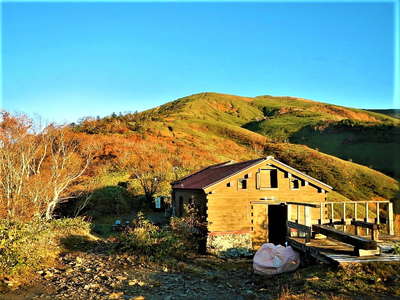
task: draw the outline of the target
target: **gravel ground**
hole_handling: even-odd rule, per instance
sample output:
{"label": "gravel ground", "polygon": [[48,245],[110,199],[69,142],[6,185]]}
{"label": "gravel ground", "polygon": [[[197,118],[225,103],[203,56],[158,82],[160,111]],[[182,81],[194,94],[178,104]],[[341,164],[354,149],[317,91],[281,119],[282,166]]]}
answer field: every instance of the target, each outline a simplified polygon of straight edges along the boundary
{"label": "gravel ground", "polygon": [[[353,272],[348,276],[345,270],[338,273],[326,265],[314,265],[298,269],[296,272],[281,274],[269,278],[253,274],[251,259],[223,259],[212,256],[193,255],[182,261],[163,265],[149,262],[135,256],[110,254],[108,245],[103,242],[96,242],[84,251],[74,251],[66,253],[60,257],[57,267],[40,270],[32,280],[29,287],[24,286],[4,294],[0,294],[0,300],[47,299],[137,299],[168,299],[277,299],[281,300],[320,299],[338,300],[353,299],[399,299],[400,291],[400,277],[398,273],[387,277],[384,282],[372,275],[365,279],[366,274]],[[353,278],[358,274],[358,279]]]}
{"label": "gravel ground", "polygon": [[7,294],[0,295],[0,299],[14,300],[21,299],[172,299],[256,299],[262,296],[262,300],[272,298],[270,291],[257,285],[257,276],[251,273],[251,260],[236,260],[238,268],[232,267],[234,262],[228,263],[229,269],[219,269],[218,265],[226,265],[227,262],[217,258],[208,256],[197,256],[190,262],[179,262],[174,266],[169,267],[139,262],[137,258],[128,256],[109,255],[102,253],[69,253],[59,258],[60,263],[59,267],[42,270],[38,272],[38,277],[33,283],[31,287],[24,287]]}

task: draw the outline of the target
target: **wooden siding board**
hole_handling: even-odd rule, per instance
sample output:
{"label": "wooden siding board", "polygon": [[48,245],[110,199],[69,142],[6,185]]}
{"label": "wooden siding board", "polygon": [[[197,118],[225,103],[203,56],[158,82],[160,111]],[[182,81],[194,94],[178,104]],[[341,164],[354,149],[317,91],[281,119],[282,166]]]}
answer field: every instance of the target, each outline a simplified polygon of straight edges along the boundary
{"label": "wooden siding board", "polygon": [[[300,174],[296,174],[291,170],[282,166],[276,166],[267,161],[265,161],[240,172],[223,180],[206,189],[204,193],[202,190],[186,190],[174,189],[175,198],[177,199],[181,194],[186,199],[194,194],[204,202],[209,232],[218,231],[223,232],[254,229],[252,232],[254,240],[261,243],[261,240],[257,240],[257,236],[264,236],[264,242],[267,242],[268,227],[263,229],[255,228],[254,223],[264,218],[266,227],[268,223],[268,205],[289,202],[307,202],[320,203],[326,201],[326,194],[318,192],[318,187],[310,180]],[[258,173],[260,168],[277,169],[278,188],[266,189],[258,189],[257,186]],[[320,208],[310,208],[311,222],[313,224],[317,223],[320,216]],[[306,180],[309,184],[300,184],[299,189],[294,190],[290,188],[290,180],[293,178],[298,178],[304,182]],[[238,189],[237,185],[240,179],[247,179],[247,188],[242,190]],[[265,212],[264,217],[257,218],[254,214],[262,206]],[[295,204],[293,206],[291,218],[294,219],[293,213],[297,212]],[[305,219],[303,210],[300,215],[300,218]],[[292,172],[293,176],[286,176]],[[230,186],[226,185],[231,182]]]}

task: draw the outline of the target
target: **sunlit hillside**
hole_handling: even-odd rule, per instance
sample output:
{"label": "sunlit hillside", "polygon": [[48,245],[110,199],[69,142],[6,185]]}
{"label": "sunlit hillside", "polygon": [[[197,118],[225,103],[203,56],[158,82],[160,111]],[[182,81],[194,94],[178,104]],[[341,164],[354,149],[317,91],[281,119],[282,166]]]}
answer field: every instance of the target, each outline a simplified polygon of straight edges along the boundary
{"label": "sunlit hillside", "polygon": [[[118,116],[116,115],[97,120],[87,119],[73,128],[78,131],[105,136],[118,136],[119,139],[151,141],[165,145],[186,159],[195,161],[196,168],[213,162],[233,159],[242,160],[267,155],[274,155],[278,158],[303,171],[330,184],[340,195],[334,193],[330,196],[338,200],[343,196],[355,200],[382,198],[391,199],[395,197],[398,189],[397,181],[390,177],[372,169],[355,163],[363,163],[367,166],[372,165],[374,169],[395,173],[395,163],[384,165],[380,164],[383,159],[395,154],[393,147],[398,147],[393,132],[398,132],[400,121],[377,113],[343,107],[297,98],[264,96],[252,98],[212,93],[203,93],[182,98],[144,112]],[[355,136],[354,141],[341,142],[340,138],[346,139],[349,135]],[[311,145],[313,149],[306,146],[291,144],[292,141],[300,144]],[[345,151],[352,151],[351,156]],[[375,137],[377,131],[382,133]],[[370,156],[365,153],[375,153]],[[338,157],[327,155],[332,154]]]}

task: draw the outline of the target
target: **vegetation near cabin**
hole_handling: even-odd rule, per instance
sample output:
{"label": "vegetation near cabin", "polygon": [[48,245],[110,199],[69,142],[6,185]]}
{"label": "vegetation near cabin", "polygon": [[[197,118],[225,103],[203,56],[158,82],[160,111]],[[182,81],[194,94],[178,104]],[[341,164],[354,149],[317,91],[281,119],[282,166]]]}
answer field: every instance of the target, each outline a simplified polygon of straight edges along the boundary
{"label": "vegetation near cabin", "polygon": [[[265,96],[252,98],[212,93],[202,93],[176,100],[151,110],[123,115],[114,114],[104,118],[85,118],[78,123],[61,126],[51,125],[41,128],[26,116],[2,112],[0,118],[0,289],[5,294],[22,284],[31,276],[45,280],[44,288],[51,295],[53,287],[49,280],[59,283],[75,276],[84,282],[73,287],[84,297],[103,285],[102,297],[123,297],[112,294],[118,291],[127,295],[153,295],[157,291],[168,293],[168,288],[189,274],[192,285],[208,287],[211,294],[218,289],[226,289],[227,295],[284,297],[288,293],[311,298],[319,296],[317,290],[327,297],[332,294],[351,297],[359,294],[400,295],[398,266],[372,266],[343,270],[313,266],[267,280],[255,276],[248,261],[199,255],[205,223],[192,207],[184,218],[169,218],[155,208],[155,198],[164,197],[164,208],[170,206],[171,183],[205,166],[233,159],[239,161],[271,156],[333,187],[327,200],[391,200],[395,205],[395,212],[399,213],[399,161],[395,154],[398,148],[399,120],[379,113],[336,106],[298,98]],[[126,230],[114,233],[111,229],[116,219],[130,222]],[[176,286],[176,292],[189,297],[195,294],[195,289]],[[92,270],[82,275],[80,267]],[[71,286],[66,284],[63,289],[69,293]],[[130,270],[133,265],[137,271],[134,276]],[[229,287],[227,277],[235,284]],[[96,277],[92,273],[106,272]]]}

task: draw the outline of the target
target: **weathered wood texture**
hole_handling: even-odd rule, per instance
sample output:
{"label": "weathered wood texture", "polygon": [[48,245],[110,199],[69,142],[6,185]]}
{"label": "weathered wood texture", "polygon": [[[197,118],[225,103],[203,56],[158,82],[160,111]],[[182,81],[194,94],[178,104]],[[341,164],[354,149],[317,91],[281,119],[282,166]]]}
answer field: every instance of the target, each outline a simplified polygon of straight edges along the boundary
{"label": "weathered wood texture", "polygon": [[[251,229],[253,233],[254,241],[260,241],[267,242],[268,230],[268,204],[276,204],[290,202],[302,202],[306,203],[313,202],[312,206],[316,206],[315,202],[325,201],[327,193],[323,193],[320,188],[292,175],[280,168],[265,163],[265,165],[259,165],[237,174],[207,189],[212,194],[207,194],[207,220],[209,223],[209,231],[221,231]],[[277,188],[263,189],[258,189],[257,174],[261,169],[276,170],[277,180]],[[300,180],[299,188],[294,190],[290,182],[295,178]],[[314,208],[311,212],[314,218],[314,223],[318,221],[319,212],[318,208]],[[242,189],[241,180],[246,180],[246,189]]]}
{"label": "weathered wood texture", "polygon": [[[268,232],[268,204],[276,204],[290,202],[320,202],[326,200],[326,194],[321,192],[321,189],[314,185],[301,182],[298,189],[292,189],[290,182],[295,176],[293,174],[290,178],[288,173],[281,169],[265,164],[265,166],[261,165],[249,169],[222,181],[210,189],[211,194],[207,194],[207,220],[209,223],[209,231],[243,230],[249,228],[252,230],[255,243],[267,242]],[[276,170],[278,188],[264,189],[258,189],[257,180],[257,174],[261,168],[267,168],[271,170]],[[318,207],[311,211],[314,218],[314,223],[316,223],[319,215]],[[241,189],[240,180],[246,180],[246,189]]]}
{"label": "weathered wood texture", "polygon": [[307,243],[310,241],[311,237],[311,227],[309,226],[304,225],[290,221],[287,221],[287,225],[289,229],[294,229],[305,234],[305,242]]}
{"label": "weathered wood texture", "polygon": [[357,248],[367,250],[375,250],[377,247],[377,242],[372,240],[349,234],[339,230],[337,230],[331,227],[322,225],[313,225],[312,230],[317,233],[319,233],[334,239],[344,243],[352,245],[356,247]]}
{"label": "weathered wood texture", "polygon": [[378,224],[362,221],[360,221],[352,220],[350,224],[355,226],[355,235],[358,235],[359,233],[358,227],[359,229],[359,227],[371,229],[371,239],[374,240],[378,240],[379,236],[379,226]]}
{"label": "weathered wood texture", "polygon": [[268,205],[261,203],[256,203],[251,205],[251,228],[253,232],[252,237],[253,248],[257,249],[260,246],[265,242],[268,235]]}
{"label": "weathered wood texture", "polygon": [[379,255],[361,256],[354,256],[354,249],[351,245],[327,238],[320,240],[316,240],[312,239],[311,242],[306,245],[302,238],[290,237],[292,238],[288,238],[288,243],[295,249],[313,257],[322,263],[326,263],[338,265],[354,264],[376,262],[381,262],[400,263],[400,255],[388,254],[383,253]]}
{"label": "weathered wood texture", "polygon": [[175,215],[180,216],[184,216],[186,213],[185,207],[186,208],[192,203],[196,204],[197,208],[198,208],[200,213],[204,215],[206,214],[206,197],[205,193],[201,190],[185,190],[175,189],[172,194],[173,202],[173,208],[175,212]]}

